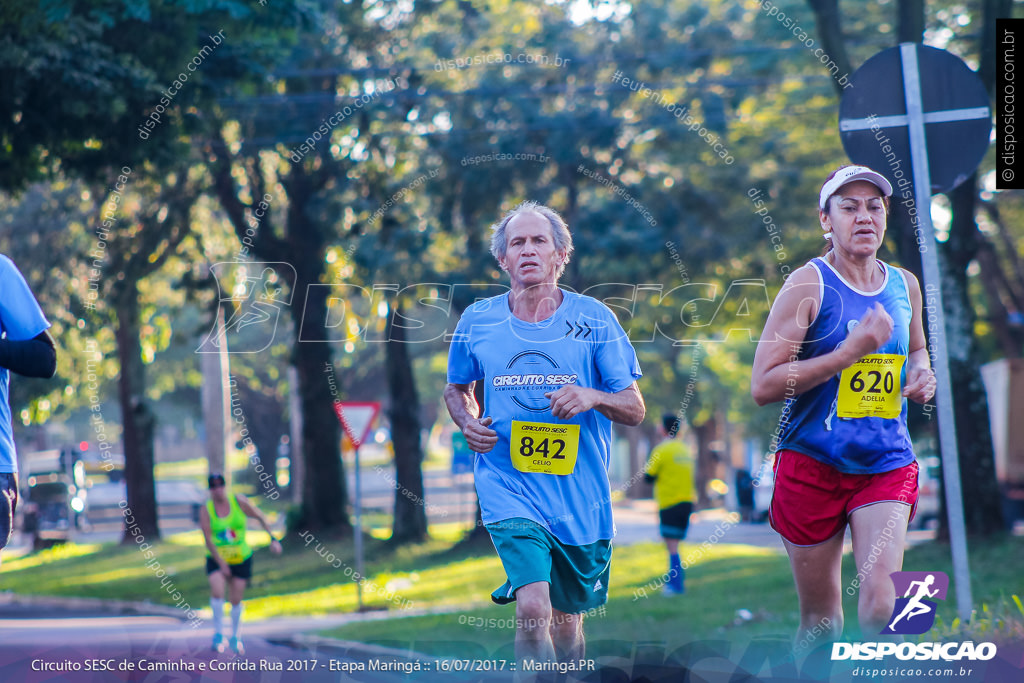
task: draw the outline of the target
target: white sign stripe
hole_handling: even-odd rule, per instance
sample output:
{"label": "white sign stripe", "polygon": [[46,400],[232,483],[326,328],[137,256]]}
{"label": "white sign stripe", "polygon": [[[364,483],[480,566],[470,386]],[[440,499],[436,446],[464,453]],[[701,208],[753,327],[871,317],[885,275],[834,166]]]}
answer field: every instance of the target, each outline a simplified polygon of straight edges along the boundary
{"label": "white sign stripe", "polygon": [[907,125],[907,117],[904,115],[889,116],[855,119],[848,119],[840,120],[839,127],[841,132],[871,129],[874,125],[883,128],[887,128]]}
{"label": "white sign stripe", "polygon": [[[991,118],[990,109],[986,107],[976,107],[924,113],[923,119],[925,124],[984,119]],[[840,131],[844,132],[869,129],[875,126],[882,128],[889,128],[907,125],[907,115],[902,115],[854,119],[844,119],[839,122]]]}
{"label": "white sign stripe", "polygon": [[937,123],[966,120],[986,119],[990,118],[990,109],[987,107],[978,107],[974,108],[958,109],[924,113],[923,120],[925,124],[932,123]]}

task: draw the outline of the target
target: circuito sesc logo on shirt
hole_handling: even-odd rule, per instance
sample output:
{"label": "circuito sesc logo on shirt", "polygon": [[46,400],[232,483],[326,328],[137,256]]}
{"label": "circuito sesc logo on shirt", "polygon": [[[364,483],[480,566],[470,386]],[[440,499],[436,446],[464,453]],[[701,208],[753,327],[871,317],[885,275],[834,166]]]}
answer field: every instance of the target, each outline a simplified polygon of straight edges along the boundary
{"label": "circuito sesc logo on shirt", "polygon": [[544,412],[550,410],[550,400],[543,394],[556,390],[562,386],[577,383],[578,375],[560,368],[557,362],[548,355],[532,349],[516,354],[506,366],[506,373],[497,375],[492,378],[492,386],[495,391],[512,391],[511,400],[523,409],[533,412]]}

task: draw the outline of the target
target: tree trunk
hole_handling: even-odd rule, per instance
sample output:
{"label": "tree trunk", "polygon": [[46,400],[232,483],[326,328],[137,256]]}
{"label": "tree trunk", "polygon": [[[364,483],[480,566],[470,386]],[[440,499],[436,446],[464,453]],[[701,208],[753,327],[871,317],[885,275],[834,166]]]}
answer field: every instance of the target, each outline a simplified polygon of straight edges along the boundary
{"label": "tree trunk", "polygon": [[145,367],[142,361],[137,286],[126,282],[116,304],[117,328],[115,334],[121,368],[118,383],[123,426],[123,442],[125,454],[126,501],[132,520],[126,519],[122,544],[133,542],[138,534],[150,541],[160,538],[154,475],[154,437],[155,418],[145,399]]}
{"label": "tree trunk", "polygon": [[988,303],[988,320],[999,342],[1003,355],[1008,358],[1016,358],[1021,356],[1021,342],[1015,335],[1010,325],[1008,311],[1003,302],[1002,293],[1005,289],[1012,302],[1012,296],[1009,292],[1010,286],[1004,274],[991,244],[987,240],[980,244],[977,259],[979,266],[979,279],[983,286]]}
{"label": "tree trunk", "polygon": [[[348,496],[340,455],[340,426],[333,408],[333,399],[325,371],[331,360],[329,344],[322,341],[304,341],[297,339],[294,349],[293,360],[297,373],[302,415],[302,455],[304,462],[303,494],[301,523],[306,530],[351,533],[351,526],[347,513]],[[291,310],[297,332],[303,326],[317,330],[314,334],[326,334],[324,326],[328,308],[328,288],[322,287],[307,288],[305,284],[317,281],[313,278],[303,277],[304,273],[296,278],[296,296],[305,289],[305,306],[293,306]]]}
{"label": "tree trunk", "polygon": [[691,426],[697,441],[698,449],[695,473],[695,484],[697,491],[697,509],[704,509],[710,506],[710,500],[707,493],[707,486],[713,477],[715,462],[715,455],[710,445],[716,440],[718,433],[718,422],[716,413],[712,411],[709,417],[702,425]]}
{"label": "tree trunk", "polygon": [[899,43],[909,42],[918,43],[922,42],[925,28],[925,0],[899,0],[897,7],[897,34]]}
{"label": "tree trunk", "polygon": [[1014,0],[981,0],[981,24],[979,34],[979,66],[977,71],[990,95],[994,95],[997,63],[996,54],[999,47],[996,32],[996,19],[1006,17],[1012,17]]}
{"label": "tree trunk", "polygon": [[[616,426],[616,430],[626,437],[629,448],[629,467],[626,481],[627,487],[624,492],[626,497],[630,499],[649,498],[651,491],[651,485],[646,483],[640,474],[644,471],[653,440],[648,438],[642,425],[635,427],[620,426]],[[641,450],[641,441],[645,447]]]}
{"label": "tree trunk", "polygon": [[262,430],[261,434],[253,439],[257,449],[258,459],[263,468],[263,473],[258,474],[262,480],[257,483],[258,490],[263,496],[278,490],[279,486],[277,478],[277,449],[280,435],[271,434],[268,430]]}
{"label": "tree trunk", "polygon": [[419,405],[412,365],[405,333],[400,305],[396,302],[391,316],[388,321],[385,354],[390,407],[389,413],[395,462],[395,497],[392,541],[398,544],[423,540],[428,534],[422,470],[423,454],[421,444],[421,429],[419,417]]}
{"label": "tree trunk", "polygon": [[[844,44],[840,20],[840,13],[838,0],[807,0],[815,16],[818,36],[824,51],[838,67],[837,75],[852,75],[855,70],[849,57]],[[832,83],[840,97],[844,89],[834,77]]]}
{"label": "tree trunk", "polygon": [[[995,225],[1002,253],[1008,261],[1008,270],[999,269],[1003,275],[1005,290],[1012,303],[1013,310],[1024,311],[1024,264],[1017,252],[1016,242],[1010,233],[1002,217],[998,207],[993,200],[981,203],[991,221]],[[997,251],[996,244],[989,245],[994,255]]]}
{"label": "tree trunk", "polygon": [[[977,350],[973,333],[974,315],[968,299],[966,269],[977,252],[979,237],[974,215],[976,199],[976,175],[948,194],[953,214],[949,240],[940,251],[942,289],[946,319],[947,348],[954,399],[955,421],[966,527],[969,534],[975,535],[996,532],[1004,529],[998,484],[996,479],[986,393],[981,378]],[[948,538],[947,514],[940,516],[940,538]]]}
{"label": "tree trunk", "polygon": [[273,499],[277,498],[272,492],[277,490],[276,461],[280,436],[286,431],[287,427],[283,419],[283,408],[274,397],[252,389],[244,384],[244,378],[237,388],[250,438],[256,449],[256,461],[252,462],[252,455],[247,453],[250,461],[245,471],[246,480],[254,484],[258,493],[264,496],[271,495]]}

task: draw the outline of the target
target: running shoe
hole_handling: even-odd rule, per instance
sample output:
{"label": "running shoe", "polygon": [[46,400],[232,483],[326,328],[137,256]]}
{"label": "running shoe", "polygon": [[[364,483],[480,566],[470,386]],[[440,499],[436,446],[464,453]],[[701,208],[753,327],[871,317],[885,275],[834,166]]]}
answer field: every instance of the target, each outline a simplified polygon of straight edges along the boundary
{"label": "running shoe", "polygon": [[225,651],[224,638],[221,633],[215,633],[212,641],[211,650],[215,652],[222,653]]}
{"label": "running shoe", "polygon": [[241,640],[235,636],[230,639],[230,647],[232,651],[236,654],[240,655],[244,654],[245,650]]}

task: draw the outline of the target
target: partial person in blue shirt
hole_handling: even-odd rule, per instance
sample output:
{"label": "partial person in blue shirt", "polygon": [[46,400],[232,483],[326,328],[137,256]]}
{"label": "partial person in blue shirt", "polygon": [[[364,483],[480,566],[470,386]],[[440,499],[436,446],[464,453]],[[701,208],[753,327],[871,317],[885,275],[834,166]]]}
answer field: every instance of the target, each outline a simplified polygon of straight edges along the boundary
{"label": "partial person in blue shirt", "polygon": [[[445,401],[451,415],[475,453],[474,473],[482,517],[509,578],[491,597],[500,604],[516,601],[516,652],[518,660],[581,660],[584,654],[583,613],[606,603],[612,540],[614,533],[608,472],[613,422],[637,426],[646,412],[636,381],[641,375],[636,354],[612,312],[598,300],[561,289],[557,284],[573,249],[569,228],[555,210],[526,201],[494,225],[490,250],[510,279],[510,292],[476,303],[464,312],[450,345]],[[474,399],[474,384],[484,383],[484,412]]]}
{"label": "partial person in blue shirt", "polygon": [[9,372],[14,372],[25,376],[49,378],[54,375],[56,367],[55,345],[47,330],[50,326],[24,278],[10,258],[0,254],[0,551],[8,544],[12,535],[18,498],[17,460],[9,401]]}

